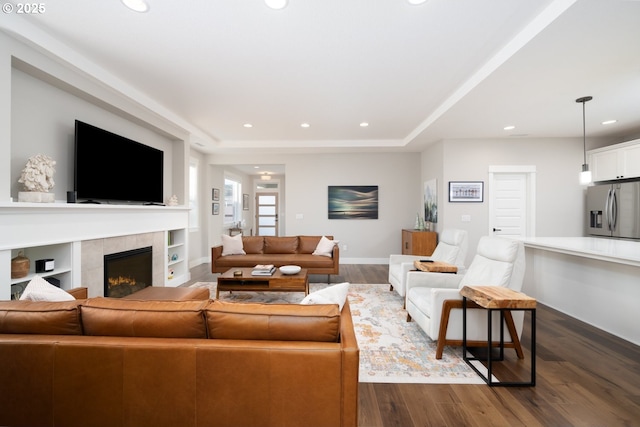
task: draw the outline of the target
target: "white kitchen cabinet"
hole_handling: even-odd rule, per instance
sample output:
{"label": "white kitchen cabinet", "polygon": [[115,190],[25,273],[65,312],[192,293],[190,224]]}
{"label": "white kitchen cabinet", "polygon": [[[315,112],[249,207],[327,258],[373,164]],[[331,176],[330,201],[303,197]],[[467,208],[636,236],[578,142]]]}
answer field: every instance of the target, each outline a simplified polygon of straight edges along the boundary
{"label": "white kitchen cabinet", "polygon": [[594,182],[634,178],[640,177],[640,139],[592,150],[588,152],[588,160],[593,176]]}

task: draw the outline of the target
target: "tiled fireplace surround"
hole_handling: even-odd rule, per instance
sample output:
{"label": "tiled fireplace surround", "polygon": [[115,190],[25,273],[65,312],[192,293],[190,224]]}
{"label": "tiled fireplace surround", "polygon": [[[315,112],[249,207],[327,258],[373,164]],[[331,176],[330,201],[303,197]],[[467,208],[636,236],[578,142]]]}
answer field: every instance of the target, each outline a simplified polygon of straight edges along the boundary
{"label": "tiled fireplace surround", "polygon": [[104,256],[129,250],[152,246],[153,259],[153,286],[164,286],[164,260],[165,232],[154,232],[148,233],[81,241],[81,286],[87,287],[89,296],[104,296]]}

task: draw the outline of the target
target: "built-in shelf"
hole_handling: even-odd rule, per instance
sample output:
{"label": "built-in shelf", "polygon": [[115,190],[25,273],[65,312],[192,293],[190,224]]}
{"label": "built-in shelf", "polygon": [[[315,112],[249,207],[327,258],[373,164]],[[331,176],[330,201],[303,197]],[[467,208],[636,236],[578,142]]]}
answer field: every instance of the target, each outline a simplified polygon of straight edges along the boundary
{"label": "built-in shelf", "polygon": [[186,243],[187,233],[186,229],[177,229],[167,231],[167,258],[165,286],[178,286],[188,280],[188,261],[186,258],[187,249],[186,248]]}
{"label": "built-in shelf", "polygon": [[[9,251],[5,251],[5,257],[9,256],[8,267],[4,261],[0,271],[3,277],[11,278],[11,259],[15,258],[21,252],[29,259],[30,263],[29,273],[25,276],[20,278],[12,278],[8,281],[10,285],[7,296],[7,289],[0,289],[0,299],[18,299],[26,286],[36,275],[45,278],[53,278],[58,280],[61,288],[66,289],[73,287],[72,263],[73,255],[73,243],[58,244],[19,248],[13,249]],[[36,273],[36,261],[42,259],[54,259],[54,268],[52,271]]]}

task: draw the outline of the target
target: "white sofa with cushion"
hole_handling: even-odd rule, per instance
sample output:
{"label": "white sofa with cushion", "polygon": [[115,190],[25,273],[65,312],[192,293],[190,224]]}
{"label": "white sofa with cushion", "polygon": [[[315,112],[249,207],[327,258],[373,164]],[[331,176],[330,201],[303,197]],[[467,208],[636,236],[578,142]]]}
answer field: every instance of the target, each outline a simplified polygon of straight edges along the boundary
{"label": "white sofa with cushion", "polygon": [[466,231],[458,229],[446,229],[440,234],[438,244],[431,256],[398,255],[394,254],[390,255],[389,266],[389,275],[388,279],[391,286],[391,290],[395,290],[400,296],[405,296],[406,290],[406,276],[409,271],[415,270],[414,264],[414,260],[429,259],[444,262],[458,266],[458,274],[464,273],[465,260],[467,253],[468,240]]}

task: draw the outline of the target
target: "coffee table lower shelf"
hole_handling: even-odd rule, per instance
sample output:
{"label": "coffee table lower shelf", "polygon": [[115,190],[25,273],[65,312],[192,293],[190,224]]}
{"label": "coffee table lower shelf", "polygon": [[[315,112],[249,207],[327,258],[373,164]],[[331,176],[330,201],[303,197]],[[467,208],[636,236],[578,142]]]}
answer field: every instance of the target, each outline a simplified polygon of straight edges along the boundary
{"label": "coffee table lower shelf", "polygon": [[[232,292],[235,291],[260,292],[304,292],[306,297],[309,292],[309,286],[307,270],[303,268],[299,273],[292,275],[286,275],[277,270],[270,276],[252,276],[252,268],[233,268],[220,275],[217,280],[216,299],[219,298],[219,292],[224,291]],[[235,275],[239,271],[241,275]]]}

